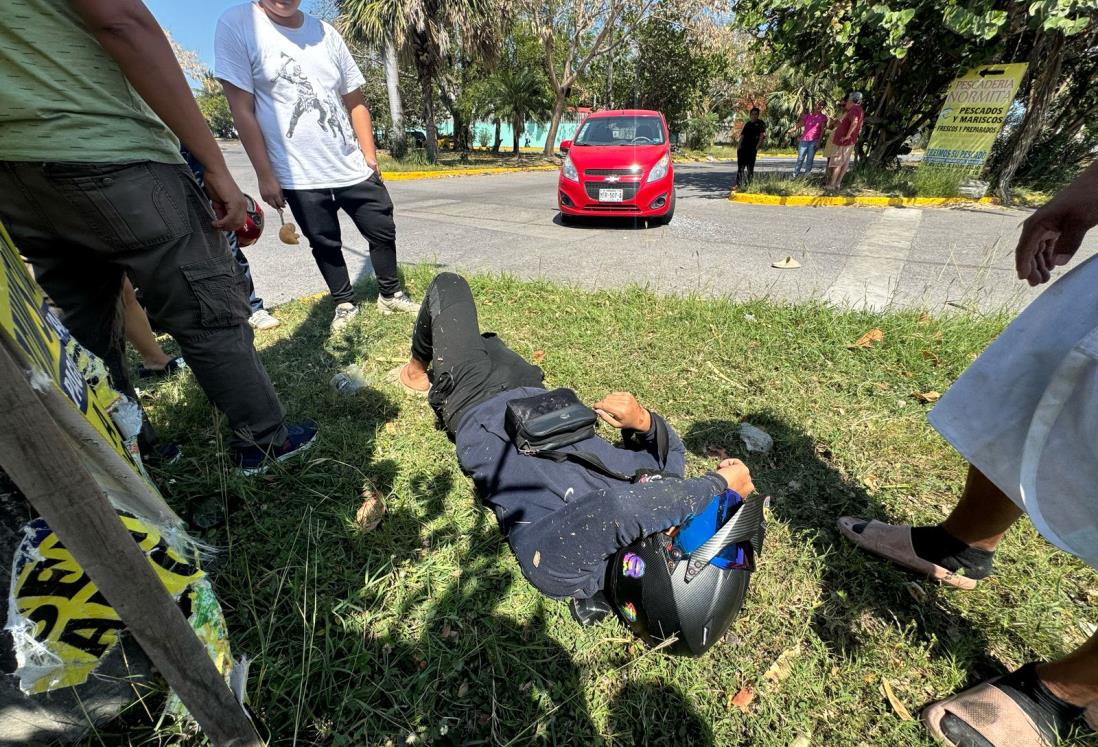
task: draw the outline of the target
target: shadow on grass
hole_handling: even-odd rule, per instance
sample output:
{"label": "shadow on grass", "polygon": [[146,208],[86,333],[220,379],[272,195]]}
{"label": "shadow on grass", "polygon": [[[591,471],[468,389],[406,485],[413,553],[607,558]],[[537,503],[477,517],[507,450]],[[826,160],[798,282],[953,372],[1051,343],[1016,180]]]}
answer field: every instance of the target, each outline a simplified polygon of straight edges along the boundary
{"label": "shadow on grass", "polygon": [[[768,411],[747,413],[743,420],[766,430],[774,439],[775,447],[766,457],[752,460],[752,474],[760,495],[772,495],[772,518],[787,525],[794,539],[811,545],[822,562],[821,599],[813,614],[814,633],[834,652],[846,657],[860,650],[867,615],[879,621],[896,621],[902,629],[914,628],[914,635],[931,645],[932,656],[953,660],[977,679],[987,674],[1002,674],[1002,668],[987,654],[988,642],[984,632],[974,626],[948,604],[949,589],[939,587],[858,550],[840,535],[835,522],[841,516],[850,515],[890,522],[903,522],[903,517],[890,516],[861,485],[849,481],[833,463],[830,449],[790,423]],[[716,444],[732,452],[739,450],[738,421],[713,420],[694,423],[684,439],[690,451],[701,456]],[[782,573],[780,568],[760,569],[764,573]],[[765,548],[760,564],[766,565]]]}

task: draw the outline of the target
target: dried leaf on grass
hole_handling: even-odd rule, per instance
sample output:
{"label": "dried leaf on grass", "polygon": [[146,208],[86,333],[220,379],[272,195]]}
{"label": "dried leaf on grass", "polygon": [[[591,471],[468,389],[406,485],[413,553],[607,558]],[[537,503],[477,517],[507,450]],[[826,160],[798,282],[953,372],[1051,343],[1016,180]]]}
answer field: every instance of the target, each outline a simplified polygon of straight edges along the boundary
{"label": "dried leaf on grass", "polygon": [[532,355],[532,359],[534,363],[538,363],[542,362],[545,358],[546,353],[542,350],[536,350]]}
{"label": "dried leaf on grass", "polygon": [[941,359],[938,354],[931,350],[927,349],[922,351],[922,357],[927,360],[931,362],[936,366],[941,365]]}
{"label": "dried leaf on grass", "polygon": [[380,495],[371,489],[367,489],[363,494],[363,502],[355,513],[355,521],[361,531],[366,532],[373,530],[379,525],[386,511],[385,503]]}
{"label": "dried leaf on grass", "polygon": [[926,404],[936,402],[941,398],[941,394],[936,391],[933,390],[925,392],[916,392],[911,395],[920,402]]}
{"label": "dried leaf on grass", "polygon": [[902,721],[912,721],[913,717],[908,710],[895,694],[888,680],[883,680],[882,687],[883,692],[893,709]]}
{"label": "dried leaf on grass", "polygon": [[883,332],[880,328],[874,328],[865,334],[854,343],[847,347],[851,349],[860,348],[872,348],[875,344],[884,342],[885,336]]}
{"label": "dried leaf on grass", "polygon": [[729,697],[729,706],[736,706],[742,713],[746,714],[750,712],[750,707],[756,696],[754,689],[749,685],[745,685],[737,692]]}
{"label": "dried leaf on grass", "polygon": [[791,673],[794,660],[801,654],[800,645],[783,652],[765,673],[763,677],[765,681],[771,684],[776,684],[781,682],[788,678]]}
{"label": "dried leaf on grass", "polygon": [[789,747],[811,747],[811,741],[809,737],[800,733],[790,744]]}

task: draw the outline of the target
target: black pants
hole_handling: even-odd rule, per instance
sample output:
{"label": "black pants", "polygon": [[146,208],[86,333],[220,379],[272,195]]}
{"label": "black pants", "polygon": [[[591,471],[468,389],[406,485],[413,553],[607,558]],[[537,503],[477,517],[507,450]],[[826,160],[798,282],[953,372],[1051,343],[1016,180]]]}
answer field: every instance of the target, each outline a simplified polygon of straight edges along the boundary
{"label": "black pants", "polygon": [[[249,300],[249,305],[253,313],[264,309],[263,300],[257,296],[250,269],[250,265],[237,240],[234,232],[226,231],[225,236],[234,259],[242,271],[246,290]],[[204,177],[205,167],[191,155],[187,148],[181,148],[181,154],[194,175],[199,185],[204,187]]]}
{"label": "black pants", "polygon": [[737,150],[737,163],[738,167],[737,186],[745,186],[750,183],[753,176],[757,155],[757,150],[749,150],[741,148]]}
{"label": "black pants", "polygon": [[413,330],[411,350],[413,357],[430,365],[429,374],[432,383],[428,399],[449,434],[453,436],[460,424],[461,417],[472,407],[501,392],[520,387],[542,387],[543,371],[508,348],[499,337],[492,333],[481,334],[474,300],[467,281],[454,273],[442,273],[435,277],[428,289]]}
{"label": "black pants", "polygon": [[347,214],[369,244],[370,257],[381,295],[389,298],[400,290],[397,267],[395,223],[393,217],[393,204],[385,186],[375,173],[368,179],[350,187],[327,189],[284,190],[284,195],[302,232],[308,240],[316,263],[336,303],[353,302],[354,295],[343,251],[338,213],[341,208]]}
{"label": "black pants", "polygon": [[233,430],[235,446],[281,444],[286,438],[283,409],[267,374],[254,349],[242,274],[228,249],[223,233],[211,227],[214,215],[208,199],[186,166],[148,162],[97,164],[0,162],[0,216],[20,251],[33,267],[37,281],[63,313],[63,321],[77,340],[108,365],[116,388],[133,396],[125,359],[125,342],[120,317],[123,274],[139,287],[151,320],[175,337],[191,370],[208,397],[225,414]]}

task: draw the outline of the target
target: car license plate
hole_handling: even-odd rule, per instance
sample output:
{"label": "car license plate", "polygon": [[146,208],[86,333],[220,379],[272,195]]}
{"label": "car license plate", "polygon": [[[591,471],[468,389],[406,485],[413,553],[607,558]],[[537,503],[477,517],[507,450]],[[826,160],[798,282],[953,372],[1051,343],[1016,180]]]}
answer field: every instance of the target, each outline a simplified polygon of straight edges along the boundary
{"label": "car license plate", "polygon": [[622,202],[624,199],[624,189],[599,189],[599,202]]}

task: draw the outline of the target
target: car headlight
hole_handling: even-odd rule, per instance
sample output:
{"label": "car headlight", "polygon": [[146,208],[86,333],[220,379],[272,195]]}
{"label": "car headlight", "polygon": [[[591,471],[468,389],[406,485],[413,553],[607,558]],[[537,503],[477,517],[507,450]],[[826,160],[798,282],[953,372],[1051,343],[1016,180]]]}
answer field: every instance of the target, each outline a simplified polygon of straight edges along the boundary
{"label": "car headlight", "polygon": [[566,179],[577,182],[579,181],[578,172],[569,154],[564,160],[562,166],[562,174]]}
{"label": "car headlight", "polygon": [[651,182],[657,181],[666,177],[668,173],[670,165],[670,153],[663,156],[652,168],[646,181]]}

